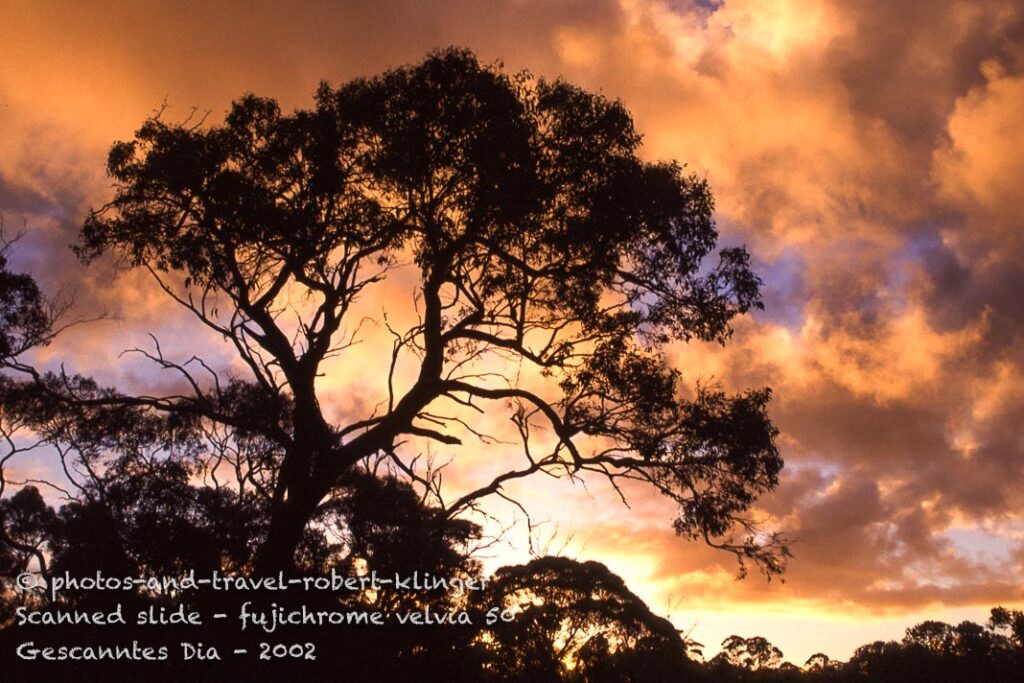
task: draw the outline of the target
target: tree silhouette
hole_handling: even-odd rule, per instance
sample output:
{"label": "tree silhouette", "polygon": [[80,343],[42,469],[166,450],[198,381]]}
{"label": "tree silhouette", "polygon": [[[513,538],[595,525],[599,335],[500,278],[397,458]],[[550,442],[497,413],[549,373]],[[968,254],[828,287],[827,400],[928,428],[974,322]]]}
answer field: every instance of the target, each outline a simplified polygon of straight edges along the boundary
{"label": "tree silhouette", "polygon": [[1024,650],[1024,610],[1020,610],[1008,609],[1000,606],[992,609],[989,622],[989,627],[997,632],[1002,631],[1008,631],[1009,637],[1014,645],[1023,652]]}
{"label": "tree silhouette", "polygon": [[[22,355],[34,348],[48,344],[59,331],[56,323],[67,307],[48,301],[30,275],[10,271],[8,263],[9,252],[22,233],[9,240],[5,234],[2,216],[0,216],[0,369],[23,370]],[[32,564],[45,576],[47,572],[47,560],[44,552],[53,511],[44,502],[37,488],[28,484],[8,498],[0,500],[0,625],[6,621],[9,606],[24,600],[26,596],[16,596],[5,579],[28,569]],[[31,420],[32,402],[22,383],[6,374],[0,374],[0,498],[8,492],[7,468],[12,459],[35,449],[38,443],[17,438]]]}
{"label": "tree silhouette", "polygon": [[4,580],[29,570],[35,561],[45,570],[44,550],[48,542],[55,515],[53,509],[46,505],[37,488],[26,485],[10,497],[0,500],[0,576],[0,626],[4,626],[11,617],[16,606],[33,604],[33,595],[16,591]]}
{"label": "tree silhouette", "polygon": [[778,669],[783,660],[783,652],[761,636],[746,638],[733,635],[725,639],[722,644],[720,653],[712,660],[712,664],[726,664],[751,671],[758,671],[768,669]]}
{"label": "tree silhouette", "polygon": [[482,630],[477,640],[484,671],[501,681],[550,681],[573,680],[597,681],[657,680],[686,673],[689,665],[684,639],[669,621],[653,614],[644,602],[629,590],[621,579],[602,564],[549,556],[536,559],[524,565],[504,567],[494,573],[486,593],[477,596],[481,612],[496,606],[514,616],[511,620],[496,619]]}
{"label": "tree silhouette", "polygon": [[[616,488],[630,479],[654,489],[678,504],[675,530],[752,560],[769,574],[780,572],[787,552],[779,537],[761,533],[745,514],[758,495],[775,487],[781,464],[767,412],[768,389],[733,395],[701,385],[686,399],[679,372],[668,367],[663,349],[671,340],[728,340],[732,317],[760,305],[758,280],[743,249],[722,249],[715,264],[704,263],[717,242],[709,187],[674,163],[646,163],[636,155],[641,140],[623,106],[560,81],[546,82],[481,64],[467,51],[452,49],[432,54],[423,63],[317,91],[315,108],[284,115],[274,100],[248,95],[234,104],[223,125],[169,124],[159,115],[145,122],[133,141],[114,144],[107,163],[116,191],[111,203],[90,213],[77,251],[86,261],[107,252],[151,273],[167,295],[231,343],[250,371],[248,378],[223,378],[168,359],[160,348],[147,354],[162,367],[181,372],[190,389],[187,395],[132,397],[110,390],[82,391],[72,378],[51,378],[49,386],[68,400],[91,406],[129,405],[259,441],[267,454],[260,475],[269,518],[257,565],[264,570],[292,566],[306,528],[361,470],[383,467],[421,486],[424,494],[453,518],[513,480],[541,473],[565,477],[602,476]],[[331,359],[342,361],[358,327],[352,312],[385,281],[408,281],[417,319],[407,329],[395,329],[389,316],[378,321],[395,335],[391,366],[365,374],[381,378],[378,408],[336,425],[323,412],[316,382]],[[468,434],[487,439],[473,416],[503,408],[522,439],[524,463],[451,499],[441,492],[438,472],[415,463],[430,441],[454,449]],[[395,369],[411,359],[419,366],[414,379],[402,386]],[[240,407],[229,394],[246,394]]]}
{"label": "tree silhouette", "polygon": [[804,665],[804,670],[808,672],[825,672],[835,670],[840,666],[840,662],[832,659],[827,655],[819,652],[812,655],[807,659]]}
{"label": "tree silhouette", "polygon": [[0,218],[0,367],[8,367],[16,362],[21,355],[30,349],[48,343],[57,331],[53,329],[55,320],[63,309],[46,300],[35,281],[28,274],[11,272],[8,267],[9,250],[21,235],[17,235],[9,241],[4,234],[2,218]]}

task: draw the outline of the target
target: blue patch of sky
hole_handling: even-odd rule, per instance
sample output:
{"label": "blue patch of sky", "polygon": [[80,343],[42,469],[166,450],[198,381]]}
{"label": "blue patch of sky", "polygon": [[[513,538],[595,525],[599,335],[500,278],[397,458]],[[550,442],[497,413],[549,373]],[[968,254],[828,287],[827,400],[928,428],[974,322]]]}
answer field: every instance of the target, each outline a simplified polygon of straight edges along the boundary
{"label": "blue patch of sky", "polygon": [[785,469],[791,473],[807,470],[818,471],[825,479],[833,479],[839,476],[843,472],[843,468],[839,464],[825,459],[819,455],[812,455],[810,454],[792,462],[787,461]]}
{"label": "blue patch of sky", "polygon": [[672,0],[669,5],[673,12],[684,12],[691,9],[703,10],[710,13],[716,11],[725,4],[725,0]]}
{"label": "blue patch of sky", "polygon": [[706,26],[708,18],[712,15],[725,4],[725,0],[670,0],[668,7],[670,11],[676,14],[695,18],[699,25]]}
{"label": "blue patch of sky", "polygon": [[[67,494],[74,495],[78,493],[76,485],[70,480],[61,463],[60,453],[51,445],[42,445],[36,448],[16,454],[6,462],[4,475],[7,481],[4,493],[5,498],[11,496],[26,485],[36,487],[48,504],[57,507],[67,502]],[[18,449],[27,449],[34,442],[31,437],[24,435],[17,435],[12,439]],[[6,448],[2,455],[8,455],[10,451]]]}
{"label": "blue patch of sky", "polygon": [[[717,227],[719,232],[718,249],[745,246],[751,254],[751,265],[753,270],[763,281],[762,294],[765,310],[752,312],[759,321],[786,327],[791,332],[796,333],[803,326],[804,320],[803,310],[808,298],[803,275],[806,268],[806,256],[796,248],[784,248],[771,259],[765,257],[758,248],[749,246],[750,228],[741,223],[724,220],[716,216]],[[702,272],[716,265],[718,260],[710,256],[704,261]]]}
{"label": "blue patch of sky", "polygon": [[802,327],[804,320],[803,309],[807,299],[803,275],[805,267],[805,257],[794,249],[786,249],[772,261],[758,259],[755,254],[753,265],[754,270],[764,282],[762,293],[766,309],[757,312],[756,316],[760,321],[783,326],[795,333]]}
{"label": "blue patch of sky", "polygon": [[1004,536],[981,529],[950,529],[939,534],[944,538],[948,539],[960,554],[972,560],[988,564],[1007,562],[1011,559],[1010,554],[1015,541]]}
{"label": "blue patch of sky", "polygon": [[894,284],[905,286],[912,269],[926,264],[929,258],[937,252],[947,250],[937,229],[921,232],[908,238],[899,250],[895,251],[892,256],[895,263],[901,267],[895,269],[897,278]]}

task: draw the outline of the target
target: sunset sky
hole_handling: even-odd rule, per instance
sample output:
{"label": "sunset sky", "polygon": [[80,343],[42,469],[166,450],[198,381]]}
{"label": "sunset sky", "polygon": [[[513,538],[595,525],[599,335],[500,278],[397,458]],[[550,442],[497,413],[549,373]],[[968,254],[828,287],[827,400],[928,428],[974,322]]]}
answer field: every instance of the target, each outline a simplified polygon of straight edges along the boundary
{"label": "sunset sky", "polygon": [[[79,327],[37,357],[133,391],[159,386],[160,378],[141,360],[117,356],[154,333],[168,350],[228,366],[232,349],[200,335],[141,274],[114,274],[110,263],[81,266],[69,249],[87,211],[111,198],[103,167],[111,142],[126,138],[164,102],[168,119],[183,120],[194,107],[217,123],[233,99],[247,92],[278,98],[284,110],[308,106],[321,79],[334,83],[420,60],[432,49],[453,44],[471,48],[485,61],[571,82],[624,102],[644,137],[644,158],[678,160],[711,183],[723,246],[747,245],[764,280],[766,310],[741,319],[728,346],[678,345],[670,354],[688,381],[714,380],[731,389],[770,386],[785,468],[779,490],[760,501],[759,516],[797,541],[785,584],[753,575],[737,582],[734,558],[674,537],[670,503],[638,495],[627,510],[610,490],[544,480],[515,489],[533,517],[547,522],[533,540],[577,558],[603,561],[652,606],[714,652],[727,634],[766,636],[796,665],[818,650],[845,660],[860,643],[900,637],[904,628],[924,619],[985,621],[989,607],[1024,605],[1024,38],[1024,5],[1018,0],[860,2],[855,0],[579,0],[466,0],[274,3],[176,2],[86,2],[0,1],[0,208],[7,230],[28,227],[13,259],[52,293],[73,294],[79,316],[108,312],[108,319]],[[322,381],[340,420],[352,409],[377,349],[371,343]],[[518,526],[491,563],[522,561],[529,547]],[[412,306],[402,282],[394,282],[370,305]],[[15,463],[20,477],[46,474],[53,465],[42,459]],[[462,464],[454,483],[472,478],[479,454],[452,453]]]}

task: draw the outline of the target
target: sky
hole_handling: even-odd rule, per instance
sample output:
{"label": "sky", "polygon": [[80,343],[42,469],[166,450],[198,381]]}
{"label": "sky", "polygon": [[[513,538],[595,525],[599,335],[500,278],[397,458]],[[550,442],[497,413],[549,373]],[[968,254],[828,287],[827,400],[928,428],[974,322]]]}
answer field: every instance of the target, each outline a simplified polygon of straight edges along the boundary
{"label": "sky", "polygon": [[[321,79],[334,83],[420,60],[432,49],[455,44],[545,78],[559,77],[623,102],[633,115],[648,160],[677,159],[711,184],[723,246],[747,245],[765,282],[765,311],[742,318],[728,346],[676,345],[669,354],[688,380],[715,380],[726,388],[773,387],[772,414],[786,466],[778,490],[760,500],[757,515],[796,540],[785,581],[737,580],[734,559],[673,535],[671,505],[638,494],[625,509],[611,491],[544,480],[515,491],[540,524],[533,545],[604,562],[650,604],[713,651],[727,634],[764,635],[798,665],[817,650],[845,660],[860,643],[900,637],[904,628],[924,619],[983,621],[992,605],[1024,605],[1024,191],[1024,6],[1017,0],[863,2],[836,0],[685,1],[393,0],[287,3],[160,2],[84,3],[7,0],[0,4],[0,210],[7,230],[29,229],[14,258],[51,292],[73,297],[80,315],[108,314],[43,352],[40,362],[60,361],[131,391],[156,382],[147,365],[119,351],[146,343],[147,332],[186,355],[200,339],[140,274],[114,272],[109,262],[82,266],[69,251],[86,212],[112,196],[104,171],[106,152],[164,104],[168,117],[184,119],[194,107],[215,122],[243,92],[276,97],[285,110],[308,106]],[[362,390],[362,378],[339,366],[322,384],[342,416]],[[522,561],[530,550],[520,529],[493,561]],[[230,349],[203,341],[205,358],[230,365]],[[46,462],[21,462],[22,474],[47,470]],[[482,464],[461,454],[464,476]]]}

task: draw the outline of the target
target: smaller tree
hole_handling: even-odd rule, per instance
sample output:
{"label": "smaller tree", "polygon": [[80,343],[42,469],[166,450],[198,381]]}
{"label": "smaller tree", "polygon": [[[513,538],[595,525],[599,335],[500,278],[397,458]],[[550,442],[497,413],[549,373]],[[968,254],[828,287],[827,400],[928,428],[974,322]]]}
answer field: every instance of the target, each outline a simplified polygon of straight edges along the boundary
{"label": "smaller tree", "polygon": [[[46,537],[52,525],[54,513],[45,503],[37,488],[26,485],[7,499],[2,498],[9,490],[8,466],[16,456],[35,450],[40,444],[21,438],[29,418],[32,391],[24,382],[7,374],[0,374],[0,606],[0,624],[6,620],[5,608],[25,599],[25,594],[15,595],[10,584],[14,576],[32,568],[47,576],[47,560],[44,550]],[[12,247],[23,234],[19,233],[10,240],[4,233],[3,219],[0,215],[0,371],[35,372],[20,359],[30,349],[48,344],[58,331],[56,323],[67,307],[47,300],[34,280],[28,274],[13,272],[9,267],[9,254]]]}
{"label": "smaller tree", "polygon": [[48,302],[35,282],[28,274],[11,272],[8,266],[9,250],[22,235],[18,234],[12,240],[4,237],[2,217],[0,219],[0,367],[9,367],[17,365],[19,357],[31,348],[47,344],[56,333],[54,322],[67,307]]}
{"label": "smaller tree", "polygon": [[56,518],[53,508],[48,507],[36,487],[25,486],[12,496],[0,500],[0,589],[0,628],[13,616],[13,608],[27,603],[32,597],[29,593],[15,589],[13,581],[18,575],[30,570],[34,562],[45,570],[44,548]]}
{"label": "smaller tree", "polygon": [[842,664],[839,661],[831,659],[827,654],[818,652],[812,655],[807,659],[804,665],[804,670],[808,672],[821,672],[835,670]]}
{"label": "smaller tree", "polygon": [[947,654],[953,651],[955,640],[954,629],[947,623],[936,621],[925,621],[907,629],[903,642],[909,646],[919,646],[930,652],[938,654]]}
{"label": "smaller tree", "polygon": [[503,567],[496,572],[485,593],[478,597],[481,612],[498,605],[516,617],[510,621],[499,620],[484,630],[478,640],[486,668],[503,681],[561,681],[571,672],[581,680],[598,680],[612,672],[638,671],[642,668],[634,655],[648,659],[647,665],[681,670],[687,662],[685,641],[669,621],[653,614],[644,602],[627,588],[622,579],[598,562],[579,562],[566,558],[549,556],[536,559],[525,565]]}
{"label": "smaller tree", "polygon": [[1024,611],[1004,608],[1000,606],[992,609],[988,624],[991,629],[1000,632],[1005,632],[1017,648],[1024,650]]}
{"label": "smaller tree", "polygon": [[38,489],[34,486],[25,486],[11,497],[0,500],[0,525],[4,530],[6,555],[0,555],[5,573],[22,572],[28,568],[32,560],[37,559],[42,553],[48,536],[56,517],[52,508],[46,505]]}
{"label": "smaller tree", "polygon": [[783,661],[783,654],[781,650],[773,645],[766,638],[758,636],[746,638],[736,635],[731,635],[722,642],[721,652],[712,659],[712,663],[727,664],[752,671],[767,669],[777,669]]}

